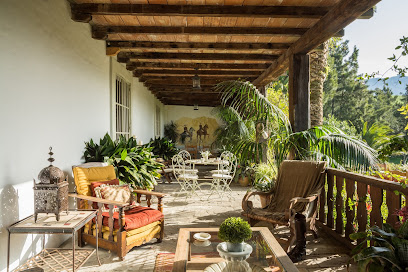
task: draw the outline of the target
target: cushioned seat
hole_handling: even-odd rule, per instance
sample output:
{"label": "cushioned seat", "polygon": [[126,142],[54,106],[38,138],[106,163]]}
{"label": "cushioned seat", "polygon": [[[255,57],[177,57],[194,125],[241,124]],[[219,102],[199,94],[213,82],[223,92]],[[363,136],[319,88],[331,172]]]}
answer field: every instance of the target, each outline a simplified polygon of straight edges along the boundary
{"label": "cushioned seat", "polygon": [[231,175],[223,174],[213,174],[212,177],[216,179],[232,179],[233,177]]}
{"label": "cushioned seat", "polygon": [[[127,231],[143,227],[149,224],[160,220],[164,218],[163,214],[159,211],[148,207],[137,206],[125,211],[125,225],[124,227]],[[108,227],[109,221],[109,212],[102,212],[103,220],[103,225]],[[118,220],[119,216],[118,212],[113,212],[114,224],[114,229],[119,229],[119,224]]]}
{"label": "cushioned seat", "polygon": [[197,175],[187,174],[180,174],[179,177],[180,179],[187,180],[193,180],[198,179],[198,176]]}

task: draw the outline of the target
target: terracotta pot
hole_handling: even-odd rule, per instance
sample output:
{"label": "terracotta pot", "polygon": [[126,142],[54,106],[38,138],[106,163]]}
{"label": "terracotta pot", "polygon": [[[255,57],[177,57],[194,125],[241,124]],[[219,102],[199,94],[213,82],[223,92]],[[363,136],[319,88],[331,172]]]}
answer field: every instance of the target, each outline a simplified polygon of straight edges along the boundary
{"label": "terracotta pot", "polygon": [[259,195],[261,204],[262,209],[263,208],[267,207],[267,205],[269,205],[271,198],[271,196],[269,195]]}
{"label": "terracotta pot", "polygon": [[238,180],[238,181],[241,186],[246,187],[249,185],[250,181],[249,182],[249,177],[245,176],[245,177],[242,178],[241,176]]}

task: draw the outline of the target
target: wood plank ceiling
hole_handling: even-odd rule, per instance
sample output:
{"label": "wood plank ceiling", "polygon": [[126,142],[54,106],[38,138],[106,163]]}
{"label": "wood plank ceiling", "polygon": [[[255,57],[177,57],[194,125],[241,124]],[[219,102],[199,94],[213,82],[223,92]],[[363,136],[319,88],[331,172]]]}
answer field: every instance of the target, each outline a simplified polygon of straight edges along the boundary
{"label": "wood plank ceiling", "polygon": [[[220,104],[219,95],[213,89],[214,85],[222,81],[236,79],[256,80],[312,27],[341,0],[68,0],[71,4],[72,20],[89,23],[92,28],[92,35],[94,39],[106,40],[106,55],[116,55],[119,62],[126,63],[126,67],[164,104],[177,105],[188,105],[215,106]],[[196,73],[196,67],[201,80],[201,90],[192,90],[192,78]],[[371,9],[361,18],[368,18],[373,14]],[[336,33],[341,37],[343,31]]]}

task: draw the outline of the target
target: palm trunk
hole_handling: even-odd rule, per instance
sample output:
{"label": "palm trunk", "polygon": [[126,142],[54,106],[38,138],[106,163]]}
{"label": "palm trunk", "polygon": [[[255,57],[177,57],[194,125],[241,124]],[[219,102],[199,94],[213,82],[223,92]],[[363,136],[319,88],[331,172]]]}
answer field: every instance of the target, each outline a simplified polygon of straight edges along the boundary
{"label": "palm trunk", "polygon": [[323,123],[323,84],[326,78],[327,74],[328,45],[328,41],[322,44],[322,50],[316,50],[310,53],[310,109],[311,125],[312,127],[322,125]]}

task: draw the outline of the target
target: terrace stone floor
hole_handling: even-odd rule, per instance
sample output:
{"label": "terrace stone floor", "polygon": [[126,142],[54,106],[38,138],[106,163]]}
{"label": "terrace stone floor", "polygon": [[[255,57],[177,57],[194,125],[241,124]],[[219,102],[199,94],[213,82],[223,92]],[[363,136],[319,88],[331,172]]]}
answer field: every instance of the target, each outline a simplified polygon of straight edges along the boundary
{"label": "terrace stone floor", "polygon": [[[162,243],[149,243],[143,246],[134,248],[128,253],[122,262],[116,255],[104,249],[99,249],[99,254],[102,265],[98,267],[95,254],[85,263],[79,271],[130,271],[153,272],[154,270],[156,255],[159,253],[175,253],[179,228],[186,227],[217,227],[227,218],[233,216],[240,216],[241,208],[241,201],[248,188],[232,185],[233,195],[232,201],[226,197],[222,199],[213,194],[208,200],[209,190],[203,190],[201,199],[196,196],[186,200],[183,196],[177,197],[176,192],[180,189],[177,183],[169,183],[157,185],[156,191],[163,192],[168,194],[164,200],[165,228],[165,237]],[[318,239],[314,240],[312,236],[308,236],[307,251],[307,255],[305,260],[297,264],[300,271],[347,271],[347,264],[350,258],[348,255],[348,250],[339,245],[320,231]],[[279,227],[273,231],[274,235],[281,237],[288,237],[288,228],[284,227]],[[64,245],[68,248],[72,245],[69,239]],[[351,267],[350,271],[356,271],[355,267]],[[260,226],[269,226],[259,222]]]}

